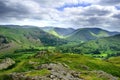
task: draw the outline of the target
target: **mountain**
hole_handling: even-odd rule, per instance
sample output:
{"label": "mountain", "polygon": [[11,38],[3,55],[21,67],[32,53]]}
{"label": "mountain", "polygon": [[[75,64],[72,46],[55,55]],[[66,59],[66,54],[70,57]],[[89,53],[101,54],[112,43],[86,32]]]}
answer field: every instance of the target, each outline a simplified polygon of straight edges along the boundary
{"label": "mountain", "polygon": [[68,52],[81,54],[81,53],[90,55],[96,57],[104,57],[119,56],[120,54],[120,42],[119,44],[120,38],[120,34],[117,35],[108,37],[106,37],[94,40],[89,41],[79,44],[70,46],[69,44],[68,46],[66,45],[59,47],[61,51],[61,52],[66,53]]}
{"label": "mountain", "polygon": [[41,27],[40,29],[44,30],[44,31],[49,33],[57,37],[66,39],[66,40],[74,42],[74,41],[77,42],[75,41],[80,42],[81,41],[82,42],[92,40],[98,39],[99,38],[112,36],[120,33],[118,32],[112,32],[98,28],[82,28],[78,29],[68,28],[63,28],[53,27],[49,26],[51,27]]}
{"label": "mountain", "polygon": [[66,38],[71,41],[87,41],[97,39],[99,38],[112,36],[117,34],[120,32],[111,32],[98,28],[80,28],[82,29],[78,29],[76,30]]}
{"label": "mountain", "polygon": [[54,28],[54,29],[59,35],[66,36],[72,33],[75,29],[71,28]]}
{"label": "mountain", "polygon": [[68,35],[75,31],[75,29],[71,28],[65,28],[53,27],[41,27],[41,29],[49,33],[61,38],[64,38]]}
{"label": "mountain", "polygon": [[[0,49],[5,49],[6,51],[6,48],[13,47],[13,48],[22,47],[22,48],[25,47],[23,48],[27,47],[42,46],[55,46],[60,45],[64,43],[66,43],[66,41],[57,37],[54,36],[50,34],[45,32],[39,28],[35,27],[26,27],[28,28],[24,27],[22,27],[15,25],[17,26],[8,27],[7,25],[5,28],[5,24],[3,27],[1,24],[0,29]],[[10,50],[12,50],[11,48]]]}

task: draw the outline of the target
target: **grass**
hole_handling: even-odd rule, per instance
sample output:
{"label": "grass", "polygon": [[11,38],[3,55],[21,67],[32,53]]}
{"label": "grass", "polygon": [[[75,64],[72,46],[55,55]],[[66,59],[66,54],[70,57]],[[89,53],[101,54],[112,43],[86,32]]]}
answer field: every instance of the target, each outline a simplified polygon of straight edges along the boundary
{"label": "grass", "polygon": [[55,36],[60,38],[64,38],[65,37],[58,34],[58,33],[53,30],[52,29],[49,33]]}
{"label": "grass", "polygon": [[109,62],[115,65],[120,67],[120,56],[116,57],[112,57],[108,59],[108,63]]}
{"label": "grass", "polygon": [[41,69],[43,70],[34,70],[26,73],[26,76],[44,76],[50,74],[50,71],[46,69]]}
{"label": "grass", "polygon": [[81,67],[81,65],[85,65],[89,67],[89,70],[102,70],[106,72],[115,76],[119,76],[120,78],[120,67],[117,66],[105,61],[98,59],[94,59],[91,57],[81,55],[75,54],[66,54],[62,55],[58,56],[60,57],[57,57],[51,61],[54,61],[64,63],[65,63],[71,67],[71,69],[82,71],[85,71],[85,69]]}
{"label": "grass", "polygon": [[[102,79],[98,77],[99,76],[93,73],[90,73],[90,71],[99,70],[101,70],[118,77],[120,77],[120,66],[117,66],[115,60],[119,60],[119,58],[116,59],[112,58],[108,61],[100,60],[101,59],[96,59],[92,57],[78,54],[71,54],[67,53],[69,54],[52,53],[47,53],[48,55],[43,56],[39,58],[32,57],[37,53],[35,52],[21,52],[23,53],[19,52],[21,53],[12,54],[12,57],[10,57],[16,61],[16,65],[15,65],[9,69],[1,71],[0,72],[0,78],[5,75],[13,72],[29,72],[25,75],[30,76],[45,75],[49,74],[49,71],[45,69],[41,70],[34,70],[34,67],[36,67],[42,64],[47,63],[60,63],[67,64],[70,68],[71,69],[76,71],[80,71],[81,73],[80,77],[85,79],[86,80],[107,80],[102,78]],[[38,64],[31,64],[28,62],[33,62]]]}
{"label": "grass", "polygon": [[109,78],[105,76],[100,77],[99,74],[97,74],[93,71],[94,72],[90,71],[92,72],[88,71],[84,71],[86,72],[82,72],[80,76],[82,78],[86,80],[109,80]]}

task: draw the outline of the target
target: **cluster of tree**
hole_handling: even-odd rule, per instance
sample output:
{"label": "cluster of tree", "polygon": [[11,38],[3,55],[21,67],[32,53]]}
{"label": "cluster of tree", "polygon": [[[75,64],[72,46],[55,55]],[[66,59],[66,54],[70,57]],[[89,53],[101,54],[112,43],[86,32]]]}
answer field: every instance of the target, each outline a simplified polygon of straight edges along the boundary
{"label": "cluster of tree", "polygon": [[82,51],[78,48],[68,47],[59,47],[56,49],[58,52],[65,53],[75,53],[80,54],[81,52]]}
{"label": "cluster of tree", "polygon": [[64,44],[68,43],[67,42],[66,40],[61,39],[51,36],[47,37],[40,37],[41,42],[46,46],[52,45],[50,46],[56,46]]}
{"label": "cluster of tree", "polygon": [[3,44],[9,43],[8,39],[5,37],[1,35],[0,36],[0,44],[2,44],[5,43]]}
{"label": "cluster of tree", "polygon": [[30,52],[39,51],[39,49],[29,48],[31,49],[19,49],[14,51],[14,53],[25,52]]}
{"label": "cluster of tree", "polygon": [[57,51],[61,52],[62,53],[72,53],[83,54],[81,53],[90,54],[90,53],[93,54],[101,54],[100,50],[98,49],[86,48],[88,49],[84,48],[78,47],[73,46],[75,47],[67,47],[61,46],[63,47],[57,47]]}
{"label": "cluster of tree", "polygon": [[113,57],[118,56],[120,56],[120,52],[118,52],[111,54],[107,54],[107,58],[111,57],[115,56]]}

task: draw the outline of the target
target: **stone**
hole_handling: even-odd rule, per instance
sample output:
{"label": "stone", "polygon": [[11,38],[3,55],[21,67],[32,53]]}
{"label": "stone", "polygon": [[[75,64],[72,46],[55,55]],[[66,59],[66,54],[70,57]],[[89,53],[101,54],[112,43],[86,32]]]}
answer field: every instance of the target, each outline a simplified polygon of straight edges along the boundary
{"label": "stone", "polygon": [[15,64],[15,61],[10,58],[5,58],[7,59],[3,59],[0,63],[0,70],[6,69],[11,66]]}

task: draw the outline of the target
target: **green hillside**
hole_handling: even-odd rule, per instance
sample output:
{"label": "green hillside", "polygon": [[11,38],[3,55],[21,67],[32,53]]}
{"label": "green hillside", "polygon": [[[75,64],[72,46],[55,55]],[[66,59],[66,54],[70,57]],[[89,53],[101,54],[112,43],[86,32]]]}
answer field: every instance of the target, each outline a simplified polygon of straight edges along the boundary
{"label": "green hillside", "polygon": [[56,36],[57,37],[61,38],[65,38],[70,34],[76,30],[72,28],[65,28],[51,27],[41,27],[40,29],[44,30],[44,31]]}
{"label": "green hillside", "polygon": [[95,40],[93,40],[86,42],[80,44],[80,43],[76,45],[73,45],[69,46],[71,45],[66,45],[59,47],[59,51],[60,50],[64,53],[68,52],[82,54],[86,54],[91,55],[95,57],[102,57],[100,58],[104,57],[119,56],[120,54],[120,42],[119,44],[120,39],[120,35],[116,35],[114,36],[108,37]]}
{"label": "green hillside", "polygon": [[[48,46],[55,46],[60,45],[64,43],[65,45],[66,41],[62,39],[60,39],[52,35],[47,33],[36,27],[34,27],[26,28],[17,26],[19,27],[4,27],[0,26],[0,35],[1,35],[0,37],[1,45],[5,45],[1,47],[7,46],[16,48],[18,47],[25,48],[29,47],[27,48],[33,47]],[[3,44],[3,42],[6,43],[4,42],[9,41],[5,44]]]}
{"label": "green hillside", "polygon": [[111,36],[119,33],[115,32],[111,32],[104,30],[103,30],[99,28],[85,28],[81,29],[78,29],[68,36],[67,39],[71,41],[87,41],[96,39],[104,37],[106,37]]}
{"label": "green hillside", "polygon": [[60,35],[53,29],[48,32],[49,33],[55,36],[60,38],[64,38],[64,36]]}
{"label": "green hillside", "polygon": [[62,36],[66,36],[70,34],[76,30],[72,28],[54,28],[54,31],[58,33],[58,34]]}
{"label": "green hillside", "polygon": [[44,31],[49,33],[57,37],[66,39],[66,40],[74,42],[83,42],[91,40],[94,40],[100,38],[112,36],[120,33],[118,32],[112,32],[108,31],[98,28],[84,28],[76,29],[76,30],[72,28],[64,28],[50,27],[41,27],[40,29],[44,30]]}

